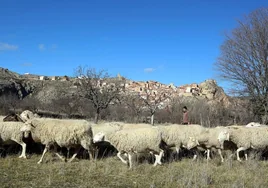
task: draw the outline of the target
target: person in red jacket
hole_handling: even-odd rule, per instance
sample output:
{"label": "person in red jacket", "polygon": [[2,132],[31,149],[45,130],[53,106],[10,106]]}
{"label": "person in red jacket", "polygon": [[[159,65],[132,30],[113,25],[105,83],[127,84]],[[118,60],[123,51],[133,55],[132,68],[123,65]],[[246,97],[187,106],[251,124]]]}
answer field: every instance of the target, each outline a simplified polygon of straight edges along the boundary
{"label": "person in red jacket", "polygon": [[189,119],[188,111],[186,106],[184,106],[183,109],[183,119],[182,123],[183,125],[187,125],[190,124]]}

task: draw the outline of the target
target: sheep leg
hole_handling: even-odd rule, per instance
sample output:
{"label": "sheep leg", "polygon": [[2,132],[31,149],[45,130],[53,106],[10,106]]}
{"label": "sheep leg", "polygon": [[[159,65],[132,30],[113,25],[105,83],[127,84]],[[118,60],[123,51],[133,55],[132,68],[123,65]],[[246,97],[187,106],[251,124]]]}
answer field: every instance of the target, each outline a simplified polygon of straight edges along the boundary
{"label": "sheep leg", "polygon": [[245,160],[248,160],[248,155],[246,151],[244,155],[245,156]]}
{"label": "sheep leg", "polygon": [[88,142],[84,140],[81,142],[81,146],[88,151],[90,159],[94,160],[92,159],[94,159],[95,151],[94,153],[95,150],[92,145],[88,144]]}
{"label": "sheep leg", "polygon": [[221,158],[221,162],[224,162],[224,159],[222,155],[221,149],[218,149],[218,152]]}
{"label": "sheep leg", "polygon": [[[53,144],[54,148],[54,152],[57,157],[64,162],[66,162],[66,158],[57,152],[57,149],[59,147],[55,144]],[[69,151],[69,150],[67,147],[68,151]],[[68,155],[68,154],[67,153],[67,155]]]}
{"label": "sheep leg", "polygon": [[67,160],[70,156],[70,148],[67,148]]}
{"label": "sheep leg", "polygon": [[119,153],[118,151],[117,156],[124,164],[125,164],[129,163],[122,157],[122,153],[120,151]]}
{"label": "sheep leg", "polygon": [[20,154],[19,158],[26,158],[26,145],[22,140],[21,142],[14,140],[16,142],[21,145],[22,149],[21,156]]}
{"label": "sheep leg", "polygon": [[82,147],[78,147],[78,149],[77,147],[75,152],[68,162],[72,162],[73,160],[77,155],[81,148]]}
{"label": "sheep leg", "polygon": [[193,161],[195,161],[197,158],[197,153],[198,152],[194,151],[194,156],[192,160]]}
{"label": "sheep leg", "polygon": [[155,153],[155,162],[153,166],[157,166],[157,164],[161,165],[162,164],[161,159],[164,153],[164,152],[162,149],[159,154],[160,155],[156,155]]}
{"label": "sheep leg", "polygon": [[39,161],[38,160],[38,164],[41,164],[45,155],[49,148],[49,145],[46,145],[43,152],[41,157]]}
{"label": "sheep leg", "polygon": [[180,155],[179,157],[180,149],[180,147],[176,147],[175,150],[176,148],[176,160],[179,159]]}
{"label": "sheep leg", "polygon": [[210,155],[210,149],[207,149],[207,160],[211,160]]}
{"label": "sheep leg", "polygon": [[238,148],[236,152],[237,154],[237,160],[241,162],[241,160],[239,156],[239,152],[241,151],[245,151],[247,149],[243,147],[239,147],[241,148]]}
{"label": "sheep leg", "polygon": [[129,165],[129,169],[132,169],[133,165],[133,153],[128,153]]}
{"label": "sheep leg", "polygon": [[91,160],[96,159],[94,157],[94,153],[95,149],[93,147],[89,147],[89,149],[87,150],[89,154],[90,159],[93,159]]}
{"label": "sheep leg", "polygon": [[61,155],[57,152],[55,152],[56,156],[62,160],[62,161],[66,162],[66,158]]}

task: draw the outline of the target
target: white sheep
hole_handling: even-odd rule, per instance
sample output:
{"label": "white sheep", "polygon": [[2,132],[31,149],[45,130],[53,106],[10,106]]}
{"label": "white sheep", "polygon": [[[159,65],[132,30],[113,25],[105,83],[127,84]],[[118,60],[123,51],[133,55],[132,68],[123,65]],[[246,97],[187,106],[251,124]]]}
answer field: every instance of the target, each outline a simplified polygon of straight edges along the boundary
{"label": "white sheep", "polygon": [[[225,141],[231,141],[236,144],[238,148],[236,152],[238,161],[241,161],[239,154],[241,151],[246,151],[251,148],[254,149],[261,150],[267,148],[268,144],[268,128],[266,127],[257,127],[253,128],[243,127],[228,127],[227,129],[219,133],[218,139],[222,147],[223,147],[224,140]],[[245,157],[247,161],[247,153],[245,152]]]}
{"label": "white sheep", "polygon": [[267,125],[261,124],[257,122],[252,122],[248,123],[245,127],[267,127]]}
{"label": "white sheep", "polygon": [[[170,147],[176,147],[177,156],[179,154],[181,147],[182,147],[186,148],[189,137],[201,134],[203,132],[206,130],[205,128],[199,125],[194,124],[190,125],[183,125],[171,124],[173,125],[163,126],[156,126],[161,130],[162,136],[162,140]],[[194,155],[194,160],[196,159],[197,155]]]}
{"label": "white sheep", "polygon": [[191,149],[198,146],[204,147],[207,151],[207,160],[211,160],[210,155],[211,149],[213,148],[217,149],[218,152],[221,158],[221,162],[224,162],[224,158],[223,158],[221,150],[222,147],[218,140],[218,135],[227,128],[224,127],[217,127],[213,128],[208,128],[200,134],[198,134],[195,136],[190,136],[187,145],[187,149]]}
{"label": "white sheep", "polygon": [[[161,137],[161,133],[158,128],[150,127],[151,128],[146,128],[128,129],[122,130],[115,132],[107,134],[102,133],[98,133],[95,137],[95,142],[102,141],[106,141],[111,143],[118,151],[117,155],[122,162],[126,164],[129,162],[129,168],[132,168],[133,158],[137,152],[138,153],[149,152],[154,154],[156,159],[155,160],[154,167],[158,164],[162,164],[161,161],[162,155],[163,157],[164,152],[161,148],[161,144],[162,142]],[[128,161],[127,161],[123,158],[123,154],[124,154],[126,153],[128,157]]]}
{"label": "white sheep", "polygon": [[26,144],[27,143],[23,142],[23,137],[27,138],[29,135],[29,131],[25,130],[24,127],[24,123],[20,122],[0,122],[0,143],[3,144],[11,144],[12,142],[13,141],[21,145],[22,149],[21,156],[20,154],[19,158],[26,158]]}
{"label": "white sheep", "polygon": [[[74,159],[80,150],[81,146],[88,151],[92,160],[93,140],[93,136],[91,126],[88,121],[84,120],[75,120],[43,118],[35,118],[30,120],[25,123],[24,130],[30,130],[34,141],[45,145],[45,148],[41,157],[37,164],[43,163],[42,162],[45,154],[52,145],[54,146],[65,147],[69,150],[72,146],[76,148],[75,152],[68,162],[70,162]],[[61,159],[66,160],[62,156],[55,151],[57,156]]]}

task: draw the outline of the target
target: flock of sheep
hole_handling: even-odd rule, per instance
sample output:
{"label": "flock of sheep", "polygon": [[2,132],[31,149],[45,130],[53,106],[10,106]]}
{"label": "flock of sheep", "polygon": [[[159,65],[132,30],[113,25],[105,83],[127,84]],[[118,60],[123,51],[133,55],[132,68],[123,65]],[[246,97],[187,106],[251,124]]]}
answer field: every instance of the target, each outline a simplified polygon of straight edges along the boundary
{"label": "flock of sheep", "polygon": [[[199,125],[176,125],[178,124],[153,126],[146,124],[129,124],[117,122],[104,123],[97,125],[84,120],[59,119],[43,118],[38,117],[30,111],[26,110],[19,115],[17,122],[7,121],[5,118],[0,124],[0,144],[9,144],[13,141],[21,145],[22,150],[20,158],[26,158],[26,143],[22,140],[30,135],[35,142],[40,143],[45,146],[41,157],[38,163],[42,163],[45,155],[49,149],[53,147],[55,153],[61,160],[71,162],[77,155],[80,149],[83,148],[89,153],[90,159],[94,159],[95,145],[104,141],[108,142],[116,148],[118,157],[123,163],[128,164],[131,169],[135,158],[139,153],[151,153],[154,157],[154,166],[162,164],[162,158],[171,147],[175,147],[177,156],[183,148],[191,151],[204,150],[207,154],[207,159],[210,159],[211,151],[216,149],[221,157],[221,161],[224,162],[224,158],[222,154],[222,150],[231,150],[236,151],[237,160],[241,161],[239,153],[243,150],[246,161],[248,158],[247,151],[250,149],[265,151],[268,145],[268,127],[255,123],[251,123],[246,126],[238,126],[236,125],[224,127],[207,128]],[[61,154],[57,152],[57,148],[63,148],[67,148],[68,152],[72,147],[76,150],[71,158],[67,154],[67,158]],[[196,153],[193,158],[196,159]]]}

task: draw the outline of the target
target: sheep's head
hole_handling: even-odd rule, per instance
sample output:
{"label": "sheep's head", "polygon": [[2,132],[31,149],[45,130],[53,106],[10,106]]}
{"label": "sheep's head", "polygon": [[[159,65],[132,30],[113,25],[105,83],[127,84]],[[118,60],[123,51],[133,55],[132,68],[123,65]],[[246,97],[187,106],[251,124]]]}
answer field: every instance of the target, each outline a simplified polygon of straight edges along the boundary
{"label": "sheep's head", "polygon": [[224,141],[229,141],[230,135],[228,131],[224,131],[220,132],[218,136],[218,140],[222,149],[223,149]]}
{"label": "sheep's head", "polygon": [[200,145],[197,139],[193,137],[189,137],[187,144],[187,149],[189,150],[199,145]]}
{"label": "sheep's head", "polygon": [[95,134],[93,138],[93,142],[95,143],[99,142],[104,141],[105,135],[103,132],[98,132],[100,133]]}
{"label": "sheep's head", "polygon": [[20,117],[23,121],[24,122],[25,122],[38,116],[34,115],[36,114],[32,114],[34,113],[29,110],[27,110],[23,111],[20,115]]}

